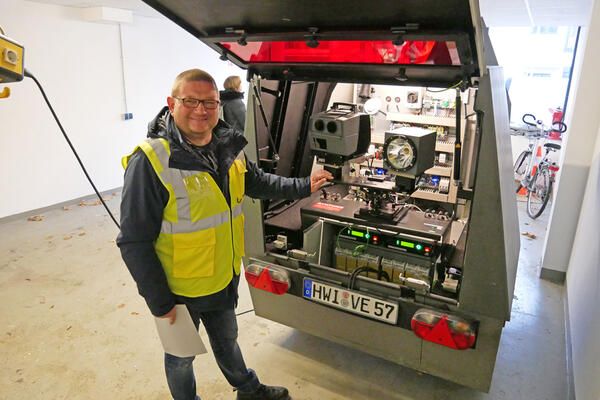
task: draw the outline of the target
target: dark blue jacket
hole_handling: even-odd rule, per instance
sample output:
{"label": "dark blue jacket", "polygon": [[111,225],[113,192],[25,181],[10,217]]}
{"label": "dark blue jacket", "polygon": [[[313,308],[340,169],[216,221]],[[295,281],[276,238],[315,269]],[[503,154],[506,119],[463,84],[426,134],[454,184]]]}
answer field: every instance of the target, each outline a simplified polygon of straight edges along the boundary
{"label": "dark blue jacket", "polygon": [[242,100],[244,95],[243,93],[228,89],[226,90],[220,91],[220,99],[222,104],[223,120],[236,129],[244,132],[245,126],[245,117],[246,107]]}
{"label": "dark blue jacket", "polygon": [[[154,249],[154,243],[160,232],[164,208],[170,195],[159,179],[146,156],[141,150],[131,157],[125,173],[121,205],[121,230],[117,238],[122,257],[153,315],[158,316],[166,314],[177,303],[177,298],[170,290],[162,267]],[[248,196],[261,199],[277,198],[294,199],[310,196],[310,178],[286,178],[264,172],[254,162],[247,160],[247,172],[245,178],[245,191]],[[194,155],[194,149],[183,140],[166,106],[149,125],[148,137],[163,137],[169,141],[171,152],[169,166],[178,169],[201,171],[206,171],[207,167],[201,158]],[[219,165],[217,183],[229,203],[228,180],[228,170],[238,154],[245,146],[247,142],[240,132],[220,121],[213,131]],[[236,307],[237,302],[237,288],[240,276],[234,276],[232,282],[220,292],[207,296],[186,300],[195,302],[204,312]]]}

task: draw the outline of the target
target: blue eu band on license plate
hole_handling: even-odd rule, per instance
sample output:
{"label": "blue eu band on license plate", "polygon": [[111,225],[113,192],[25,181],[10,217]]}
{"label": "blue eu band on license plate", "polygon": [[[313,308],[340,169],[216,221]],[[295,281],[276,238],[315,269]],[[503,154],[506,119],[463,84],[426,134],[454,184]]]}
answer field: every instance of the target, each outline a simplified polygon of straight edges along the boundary
{"label": "blue eu band on license plate", "polygon": [[398,318],[398,304],[380,299],[357,292],[330,285],[308,278],[304,278],[303,283],[303,297],[316,302],[356,314],[395,325]]}

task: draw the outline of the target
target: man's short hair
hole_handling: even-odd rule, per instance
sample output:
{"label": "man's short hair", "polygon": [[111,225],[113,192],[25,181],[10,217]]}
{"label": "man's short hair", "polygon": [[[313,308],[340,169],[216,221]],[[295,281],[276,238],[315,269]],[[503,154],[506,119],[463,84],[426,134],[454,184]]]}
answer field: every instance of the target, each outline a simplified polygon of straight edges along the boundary
{"label": "man's short hair", "polygon": [[197,81],[210,83],[218,93],[218,88],[214,79],[210,74],[202,70],[198,69],[191,69],[183,72],[178,75],[175,80],[172,89],[171,96],[176,96],[182,83],[186,82],[190,82]]}
{"label": "man's short hair", "polygon": [[241,85],[241,78],[238,76],[228,76],[224,82],[224,89],[229,90],[239,90],[239,89]]}

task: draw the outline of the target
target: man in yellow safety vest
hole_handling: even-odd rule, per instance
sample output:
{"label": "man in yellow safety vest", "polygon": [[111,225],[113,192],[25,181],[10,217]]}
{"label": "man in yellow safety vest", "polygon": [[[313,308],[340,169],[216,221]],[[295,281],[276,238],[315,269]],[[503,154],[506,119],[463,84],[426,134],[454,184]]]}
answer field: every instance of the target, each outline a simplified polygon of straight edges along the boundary
{"label": "man in yellow safety vest", "polygon": [[[121,161],[126,168],[121,205],[121,230],[117,242],[124,260],[151,312],[156,317],[169,319],[173,323],[177,318],[175,304],[185,304],[197,329],[201,320],[208,335],[217,363],[227,380],[237,391],[237,400],[290,400],[287,388],[262,385],[255,372],[247,368],[237,342],[237,323],[234,310],[237,304],[241,258],[244,254],[244,217],[241,206],[244,197],[296,199],[309,196],[333,177],[326,171],[317,171],[307,178],[286,178],[264,172],[253,162],[245,158],[243,150],[247,142],[240,132],[219,119],[219,92],[213,78],[203,70],[193,69],[178,74],[165,107],[149,125],[148,137]],[[169,389],[175,400],[198,400],[192,363],[194,357],[179,357],[165,353],[165,367]]]}

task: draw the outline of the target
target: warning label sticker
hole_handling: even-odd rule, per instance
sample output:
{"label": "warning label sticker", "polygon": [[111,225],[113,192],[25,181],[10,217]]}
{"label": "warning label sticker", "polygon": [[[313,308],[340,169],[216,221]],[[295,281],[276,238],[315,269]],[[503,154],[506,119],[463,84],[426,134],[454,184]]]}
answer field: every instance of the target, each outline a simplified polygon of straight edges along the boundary
{"label": "warning label sticker", "polygon": [[312,204],[312,208],[322,209],[323,210],[335,212],[339,212],[344,209],[344,207],[339,205],[330,204],[326,203],[318,202],[313,205]]}

